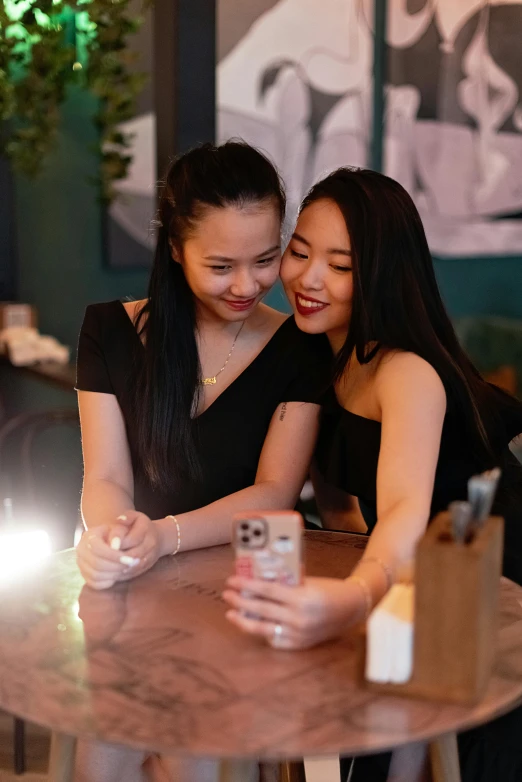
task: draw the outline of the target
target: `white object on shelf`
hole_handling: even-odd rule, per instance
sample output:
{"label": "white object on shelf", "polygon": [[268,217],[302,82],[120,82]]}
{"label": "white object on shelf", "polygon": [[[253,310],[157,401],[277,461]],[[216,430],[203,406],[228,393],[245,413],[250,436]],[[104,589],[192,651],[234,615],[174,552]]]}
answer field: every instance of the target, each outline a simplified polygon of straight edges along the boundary
{"label": "white object on shelf", "polygon": [[61,364],[69,363],[70,352],[69,348],[61,344],[53,337],[39,334],[36,328],[15,326],[0,330],[0,348],[3,353],[7,353],[12,364],[16,366],[26,366],[42,361],[54,361]]}

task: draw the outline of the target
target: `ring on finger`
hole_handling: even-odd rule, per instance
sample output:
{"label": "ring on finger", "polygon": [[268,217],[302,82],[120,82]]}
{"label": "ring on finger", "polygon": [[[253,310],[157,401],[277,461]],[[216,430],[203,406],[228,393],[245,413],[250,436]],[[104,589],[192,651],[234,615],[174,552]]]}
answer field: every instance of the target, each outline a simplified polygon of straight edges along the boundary
{"label": "ring on finger", "polygon": [[276,648],[281,646],[284,641],[284,629],[283,625],[279,623],[275,623],[273,629],[272,636],[270,640],[271,645]]}

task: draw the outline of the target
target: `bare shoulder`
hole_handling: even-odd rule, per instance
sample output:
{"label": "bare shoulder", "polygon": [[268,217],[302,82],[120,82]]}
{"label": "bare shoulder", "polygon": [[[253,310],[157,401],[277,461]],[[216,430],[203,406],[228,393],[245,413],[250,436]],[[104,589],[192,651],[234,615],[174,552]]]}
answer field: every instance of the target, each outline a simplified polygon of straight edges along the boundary
{"label": "bare shoulder", "polygon": [[141,299],[143,300],[134,301],[122,302],[124,308],[133,324],[135,323],[138,316],[140,312],[147,302],[147,299]]}
{"label": "bare shoulder", "polygon": [[446,407],[446,392],[440,376],[431,364],[416,354],[411,352],[394,351],[389,353],[381,359],[375,376],[376,388],[381,405],[386,400],[400,399],[408,404],[416,403],[417,400],[423,400],[433,405]]}

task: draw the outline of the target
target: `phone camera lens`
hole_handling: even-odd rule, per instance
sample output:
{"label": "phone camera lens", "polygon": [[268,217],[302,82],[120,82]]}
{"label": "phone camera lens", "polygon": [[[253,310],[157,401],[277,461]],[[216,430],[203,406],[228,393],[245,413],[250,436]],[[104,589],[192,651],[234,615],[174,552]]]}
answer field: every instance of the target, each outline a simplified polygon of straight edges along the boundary
{"label": "phone camera lens", "polygon": [[248,522],[242,522],[240,526],[241,530],[248,530],[249,526]]}
{"label": "phone camera lens", "polygon": [[244,535],[241,539],[244,544],[249,543],[250,539],[249,536]]}
{"label": "phone camera lens", "polygon": [[253,536],[259,537],[262,533],[263,532],[259,529],[255,529],[253,533],[255,535]]}

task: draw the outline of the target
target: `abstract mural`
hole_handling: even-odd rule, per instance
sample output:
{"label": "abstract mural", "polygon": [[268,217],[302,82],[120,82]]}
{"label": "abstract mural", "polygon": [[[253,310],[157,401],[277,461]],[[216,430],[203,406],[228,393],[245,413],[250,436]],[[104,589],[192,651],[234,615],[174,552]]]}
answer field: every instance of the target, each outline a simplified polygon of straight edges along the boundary
{"label": "abstract mural", "polygon": [[[279,168],[286,184],[291,212],[295,210],[304,192],[324,173],[342,164],[367,165],[371,120],[373,41],[372,36],[372,0],[278,0],[249,0],[248,18],[237,21],[238,0],[218,0],[217,136],[220,141],[233,137],[240,137],[266,151]],[[234,25],[238,40],[232,42],[230,24]]]}
{"label": "abstract mural", "polygon": [[[522,254],[522,0],[388,0],[384,134],[384,171],[400,181],[413,196],[424,222],[433,253],[445,257]],[[369,166],[372,124],[373,0],[216,0],[217,36],[216,71],[217,141],[239,136],[266,151],[280,169],[288,190],[290,221],[304,192],[320,177],[340,165]],[[110,208],[107,223],[107,243],[111,266],[148,266],[151,258],[150,221],[154,213],[156,172],[155,121],[152,82],[140,98],[137,116],[122,128],[133,133],[133,161],[128,177],[119,184],[120,196]],[[141,53],[140,69],[152,68],[152,25],[149,17],[134,44]]]}
{"label": "abstract mural", "polygon": [[522,1],[485,0],[388,0],[388,74],[385,149],[386,172],[401,182],[414,197],[423,219],[432,251],[436,254],[450,256],[506,255],[522,253]]}
{"label": "abstract mural", "polygon": [[[522,245],[522,0],[388,0],[386,103],[384,141],[385,172],[399,180],[413,196],[423,217],[432,251],[438,255],[463,256],[521,254]],[[372,34],[373,0],[249,0],[248,9],[240,12],[238,0],[218,0],[218,26],[219,60],[217,77],[218,139],[239,136],[264,149],[277,164],[288,187],[290,206],[294,208],[313,181],[339,165],[368,166],[371,128],[373,42]]]}

